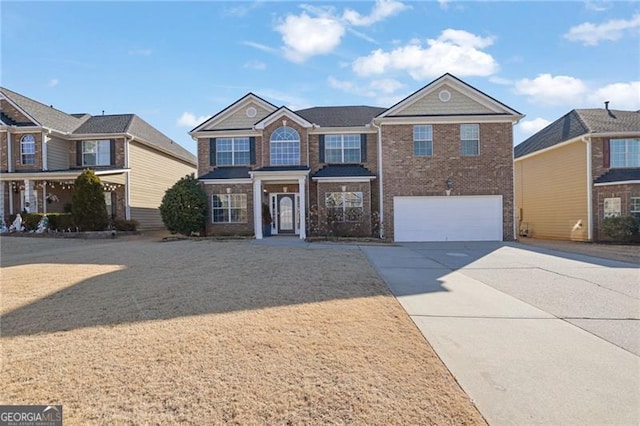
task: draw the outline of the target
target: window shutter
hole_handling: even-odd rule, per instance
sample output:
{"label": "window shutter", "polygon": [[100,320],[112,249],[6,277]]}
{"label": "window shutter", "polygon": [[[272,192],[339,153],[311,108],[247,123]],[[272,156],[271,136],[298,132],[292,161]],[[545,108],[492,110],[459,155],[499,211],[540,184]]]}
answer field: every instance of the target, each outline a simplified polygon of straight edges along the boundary
{"label": "window shutter", "polygon": [[366,162],[367,160],[367,135],[365,134],[361,134],[361,162]]}
{"label": "window shutter", "polygon": [[603,142],[603,167],[608,168],[610,168],[610,143],[609,139],[604,139]]}
{"label": "window shutter", "polygon": [[110,165],[114,166],[116,163],[115,140],[110,140]]}
{"label": "window shutter", "polygon": [[255,137],[251,137],[249,138],[250,148],[250,163],[251,165],[255,165],[256,163],[256,156],[255,141]]}
{"label": "window shutter", "polygon": [[319,162],[324,164],[325,160],[325,136],[323,135],[319,135]]}
{"label": "window shutter", "polygon": [[77,141],[76,144],[76,165],[78,166],[82,166],[82,141]]}
{"label": "window shutter", "polygon": [[210,138],[209,141],[209,151],[210,163],[211,167],[216,165],[216,138]]}

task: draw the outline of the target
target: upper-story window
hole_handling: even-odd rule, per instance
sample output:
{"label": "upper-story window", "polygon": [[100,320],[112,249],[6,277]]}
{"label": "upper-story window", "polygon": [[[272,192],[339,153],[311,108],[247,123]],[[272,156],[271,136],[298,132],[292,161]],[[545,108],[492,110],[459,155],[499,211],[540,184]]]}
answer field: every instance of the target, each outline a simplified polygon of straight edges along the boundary
{"label": "upper-story window", "polygon": [[280,127],[273,132],[270,141],[270,162],[272,166],[285,165],[298,165],[300,161],[300,137],[298,133],[295,129],[288,127]]}
{"label": "upper-story window", "polygon": [[461,156],[479,156],[479,124],[462,124],[460,127],[461,149]]}
{"label": "upper-story window", "polygon": [[34,135],[25,135],[21,138],[20,143],[21,160],[21,164],[26,165],[35,165],[35,153],[36,149],[35,147],[36,143]]}
{"label": "upper-story window", "polygon": [[241,137],[239,138],[218,138],[216,144],[216,151],[217,165],[221,166],[244,165],[249,165],[251,160],[250,151],[250,137]]}
{"label": "upper-story window", "polygon": [[627,139],[610,139],[610,168],[640,167],[640,138],[631,138]]}
{"label": "upper-story window", "polygon": [[82,141],[82,166],[106,166],[111,165],[111,140],[95,140],[93,141]]}
{"label": "upper-story window", "polygon": [[336,134],[332,135],[324,135],[325,153],[325,161],[328,163],[357,163],[361,162],[361,134]]}
{"label": "upper-story window", "polygon": [[432,156],[433,152],[433,133],[431,125],[414,125],[413,130],[413,136],[414,156]]}

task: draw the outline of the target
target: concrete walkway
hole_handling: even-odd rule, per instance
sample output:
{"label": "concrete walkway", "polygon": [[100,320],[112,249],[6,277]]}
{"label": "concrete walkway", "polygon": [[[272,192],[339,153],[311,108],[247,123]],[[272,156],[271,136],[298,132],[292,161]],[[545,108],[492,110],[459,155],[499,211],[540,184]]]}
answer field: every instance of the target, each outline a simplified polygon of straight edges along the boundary
{"label": "concrete walkway", "polygon": [[640,275],[637,265],[542,249],[535,249],[516,243],[413,243],[400,246],[361,247],[398,300],[491,425],[536,424],[588,425],[593,424],[640,424]]}

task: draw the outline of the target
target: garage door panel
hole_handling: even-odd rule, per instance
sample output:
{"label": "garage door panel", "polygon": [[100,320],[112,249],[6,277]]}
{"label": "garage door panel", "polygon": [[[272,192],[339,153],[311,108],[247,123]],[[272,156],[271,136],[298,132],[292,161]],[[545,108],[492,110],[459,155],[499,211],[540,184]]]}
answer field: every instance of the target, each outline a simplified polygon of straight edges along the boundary
{"label": "garage door panel", "polygon": [[502,196],[452,196],[450,197],[394,197],[394,227],[395,241],[403,242],[416,241],[502,241],[503,234]]}

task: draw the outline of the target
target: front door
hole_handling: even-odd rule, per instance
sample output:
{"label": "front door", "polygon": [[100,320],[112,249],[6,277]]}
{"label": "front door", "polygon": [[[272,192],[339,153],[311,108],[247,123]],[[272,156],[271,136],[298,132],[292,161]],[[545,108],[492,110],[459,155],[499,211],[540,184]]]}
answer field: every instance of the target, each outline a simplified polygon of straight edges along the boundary
{"label": "front door", "polygon": [[295,194],[277,194],[277,200],[278,212],[277,217],[278,233],[286,233],[295,234]]}

